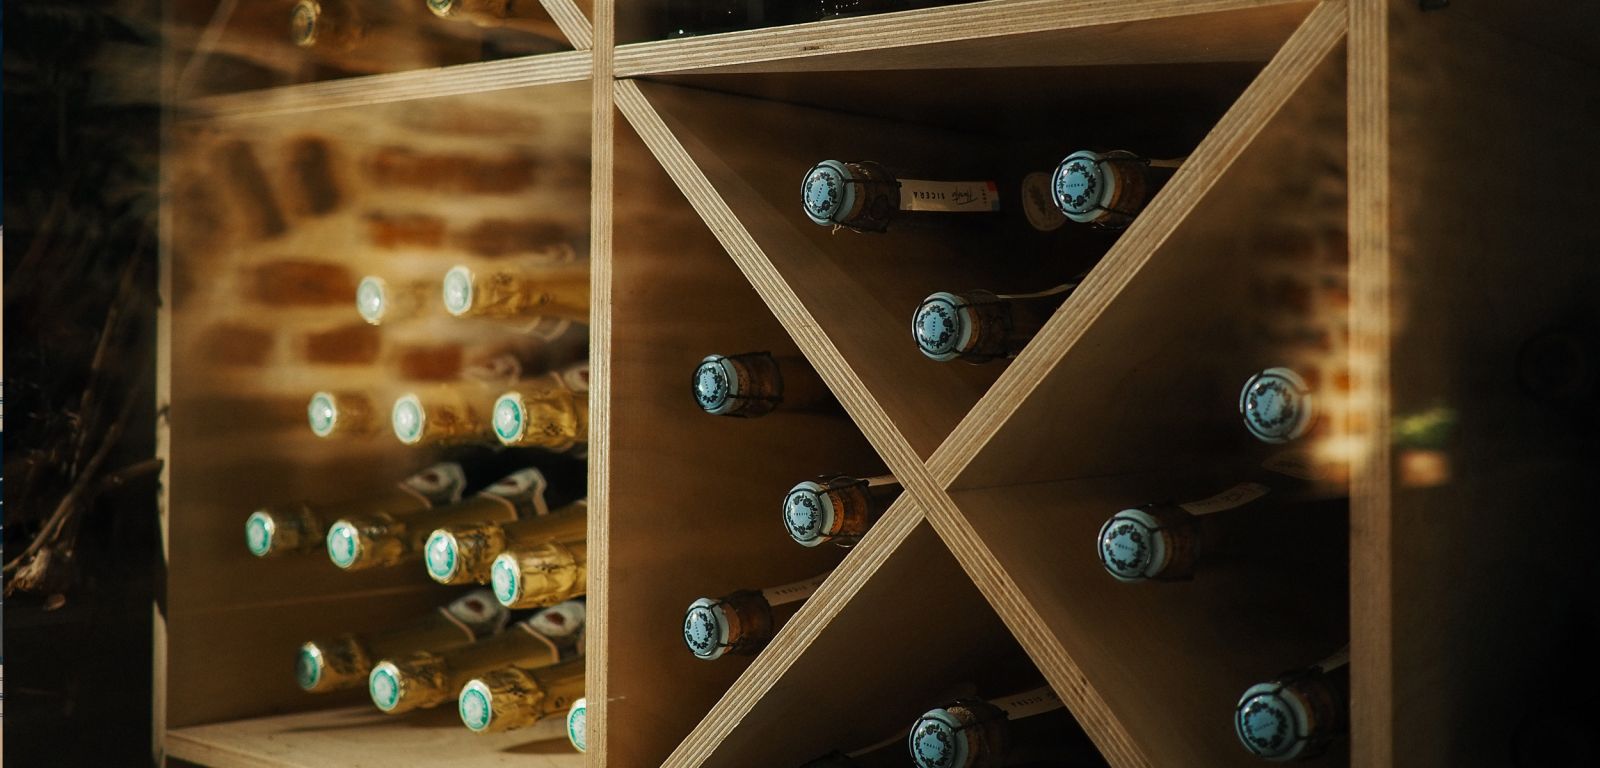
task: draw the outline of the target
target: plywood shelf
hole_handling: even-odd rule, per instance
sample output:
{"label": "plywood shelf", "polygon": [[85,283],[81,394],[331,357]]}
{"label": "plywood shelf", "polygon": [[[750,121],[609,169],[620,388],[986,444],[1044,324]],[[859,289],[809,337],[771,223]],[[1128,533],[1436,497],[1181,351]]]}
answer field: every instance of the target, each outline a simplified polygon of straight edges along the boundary
{"label": "plywood shelf", "polygon": [[[1600,19],[1565,7],[1542,23],[1468,8],[1425,14],[1400,0],[1000,0],[662,41],[661,2],[541,0],[573,50],[187,99],[171,125],[170,189],[162,404],[177,405],[168,433],[165,526],[170,576],[158,634],[159,719],[169,757],[215,766],[403,765],[780,767],[879,740],[953,685],[1043,677],[1111,767],[1252,766],[1227,724],[1243,687],[1352,643],[1352,735],[1314,766],[1461,765],[1501,747],[1525,719],[1512,695],[1539,657],[1575,647],[1570,625],[1595,607],[1567,585],[1592,582],[1582,499],[1593,499],[1594,436],[1518,391],[1507,364],[1526,335],[1557,322],[1600,328],[1591,211],[1593,99],[1565,84],[1594,74],[1573,33]],[[263,264],[337,250],[348,265],[427,270],[472,248],[463,225],[533,216],[589,242],[592,266],[588,755],[522,734],[476,739],[439,713],[395,720],[344,708],[353,698],[306,702],[266,658],[307,631],[381,625],[441,598],[435,586],[371,574],[337,582],[307,563],[275,568],[236,557],[235,496],[280,484],[310,493],[419,457],[387,447],[312,446],[281,425],[283,393],[329,372],[378,383],[390,357],[367,370],[299,361],[294,341],[274,342],[267,373],[232,360],[203,365],[211,325],[256,322],[220,298]],[[1125,505],[1214,493],[1262,460],[1230,413],[1244,376],[1278,363],[1312,371],[1328,397],[1318,452],[1348,468],[1347,496],[1258,521],[1293,554],[1225,560],[1188,583],[1125,585],[1106,576],[1089,547],[1100,522]],[[1112,144],[1187,160],[1147,209],[1120,235],[1081,230],[1039,239],[1005,221],[877,236],[829,232],[803,219],[794,189],[818,159],[869,159],[947,177],[1044,171],[1068,150]],[[414,141],[446,157],[532,157],[539,181],[510,194],[358,184],[348,211],[315,215],[286,202],[274,220],[239,210],[262,191],[226,178],[247,143],[269,196],[283,196],[296,136],[337,135],[354,151],[336,170],[359,180],[365,151]],[[911,308],[933,289],[1048,287],[1088,269],[1087,278],[1016,360],[985,366],[929,363],[907,333]],[[804,357],[838,398],[843,414],[716,420],[693,408],[686,379],[701,356],[760,349]],[[760,655],[701,663],[684,650],[676,628],[690,599],[832,571]],[[803,549],[782,535],[777,502],[793,482],[830,471],[895,474],[906,490],[856,548]],[[1571,160],[1569,178],[1530,172],[1504,210],[1522,225],[1488,220],[1454,163],[1542,145]],[[1456,418],[1454,439],[1420,457],[1455,474],[1441,483],[1414,483],[1402,417],[1442,406]],[[428,208],[451,233],[434,245],[373,250],[374,215]],[[251,406],[251,453],[191,418]],[[327,326],[332,310],[285,306],[272,315],[295,334]],[[1571,536],[1551,545],[1508,509],[1547,509]],[[1524,120],[1534,103],[1553,105],[1549,120]]]}

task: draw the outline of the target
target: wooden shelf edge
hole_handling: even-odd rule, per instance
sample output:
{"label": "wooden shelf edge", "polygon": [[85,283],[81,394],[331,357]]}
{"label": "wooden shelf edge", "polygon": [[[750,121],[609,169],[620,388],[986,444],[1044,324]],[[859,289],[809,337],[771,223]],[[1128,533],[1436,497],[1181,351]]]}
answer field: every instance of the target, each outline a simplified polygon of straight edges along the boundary
{"label": "wooden shelf edge", "polygon": [[590,51],[594,46],[594,26],[573,0],[539,0],[542,6],[577,51]]}
{"label": "wooden shelf edge", "polygon": [[186,734],[181,730],[166,731],[165,740],[165,756],[215,768],[310,768],[300,764],[271,760]]}
{"label": "wooden shelf edge", "polygon": [[950,487],[972,460],[983,449],[1117,296],[1133,281],[1236,159],[1247,151],[1259,133],[1344,38],[1347,26],[1345,0],[1325,0],[1313,11],[1190,156],[1181,171],[1111,249],[1040,333],[1009,366],[930,458],[927,465],[942,489]]}
{"label": "wooden shelf edge", "polygon": [[1077,28],[1096,27],[1184,16],[1276,6],[1306,5],[1307,0],[1079,0],[1067,4],[1056,0],[992,0],[984,2],[680,39],[634,43],[615,47],[618,77],[631,77],[714,69],[733,72],[745,66],[965,40],[974,40]]}
{"label": "wooden shelf edge", "polygon": [[1357,0],[1351,4],[1348,67],[1349,200],[1350,367],[1353,391],[1368,394],[1352,407],[1351,421],[1365,426],[1365,450],[1351,467],[1350,549],[1351,703],[1351,763],[1363,766],[1392,766],[1396,758],[1394,724],[1392,491],[1390,435],[1390,351],[1391,327],[1390,276],[1389,67],[1388,2]]}
{"label": "wooden shelf edge", "polygon": [[894,475],[924,471],[922,461],[810,313],[736,216],[639,88],[632,80],[617,80],[615,94],[616,105],[724,247],[774,315],[777,316],[815,370],[828,385],[853,421]]}
{"label": "wooden shelf edge", "polygon": [[609,627],[609,538],[609,483],[611,419],[612,301],[614,210],[614,114],[610,51],[614,37],[614,3],[602,0],[594,5],[594,50],[590,51],[593,72],[591,106],[590,284],[590,424],[588,490],[589,573],[601,575],[591,580],[587,590],[586,667],[585,698],[588,713],[585,766],[605,767],[608,743],[606,729]]}
{"label": "wooden shelf edge", "polygon": [[579,50],[552,53],[507,60],[350,78],[195,99],[184,102],[175,109],[183,119],[211,121],[254,118],[329,109],[481,93],[531,86],[582,81],[590,77],[593,57],[590,51]]}
{"label": "wooden shelf edge", "polygon": [[907,493],[900,497],[819,588],[775,635],[770,645],[764,649],[663,764],[663,768],[698,768],[710,757],[717,747],[796,661],[923,520],[923,513],[912,497]]}

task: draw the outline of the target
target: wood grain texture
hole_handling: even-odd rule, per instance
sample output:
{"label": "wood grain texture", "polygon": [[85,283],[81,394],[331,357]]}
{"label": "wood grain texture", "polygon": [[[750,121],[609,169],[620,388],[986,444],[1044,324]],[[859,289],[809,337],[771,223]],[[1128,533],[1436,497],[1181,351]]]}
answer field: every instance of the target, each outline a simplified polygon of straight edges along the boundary
{"label": "wood grain texture", "polygon": [[579,768],[585,760],[566,742],[564,719],[553,718],[528,729],[490,735],[475,734],[463,727],[453,705],[402,716],[388,716],[368,708],[330,710],[179,729],[168,733],[168,756],[216,768],[321,768],[334,765],[356,768],[439,765],[487,768],[503,766],[521,768]]}
{"label": "wood grain texture", "polygon": [[1068,3],[1051,0],[993,0],[985,2],[700,37],[623,45],[617,48],[618,76],[637,77],[674,72],[842,71],[847,70],[972,68],[1004,62],[1011,66],[1054,66],[1066,64],[1128,64],[1259,60],[1271,54],[1309,9],[1310,3],[1279,0],[1086,0]]}
{"label": "wood grain texture", "polygon": [[594,29],[589,16],[574,0],[540,0],[541,5],[551,17],[574,48],[579,51],[592,50],[594,43]]}
{"label": "wood grain texture", "polygon": [[[591,120],[591,161],[590,236],[591,294],[590,362],[591,368],[589,461],[592,468],[611,466],[613,310],[615,163],[615,112],[612,77],[615,28],[615,3],[611,0],[585,0],[593,25]],[[589,478],[589,580],[586,605],[591,622],[586,631],[586,689],[587,725],[585,765],[603,767],[608,763],[610,731],[608,727],[610,621],[611,555],[610,532],[611,474],[591,470]]]}
{"label": "wood grain texture", "polygon": [[582,81],[590,77],[593,56],[589,51],[577,50],[524,58],[336,80],[194,99],[184,103],[178,111],[188,118],[208,120],[245,119],[347,107],[354,107],[489,92],[538,85]]}

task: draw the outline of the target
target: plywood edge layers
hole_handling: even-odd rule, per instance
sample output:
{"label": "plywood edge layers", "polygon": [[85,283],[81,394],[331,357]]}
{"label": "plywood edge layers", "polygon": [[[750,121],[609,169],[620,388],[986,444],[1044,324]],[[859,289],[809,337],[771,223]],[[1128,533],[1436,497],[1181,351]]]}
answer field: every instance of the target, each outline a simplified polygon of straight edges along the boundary
{"label": "plywood edge layers", "polygon": [[609,530],[611,403],[614,194],[614,112],[612,76],[615,6],[613,0],[595,0],[593,49],[589,54],[592,60],[590,246],[590,423],[588,501],[589,583],[587,589],[586,666],[587,746],[585,765],[606,766],[607,746],[606,712],[609,648]]}
{"label": "plywood edge layers", "polygon": [[[983,2],[701,37],[630,44],[616,48],[618,76],[627,77],[698,70],[751,71],[766,69],[814,70],[819,57],[1031,34],[1049,31],[1107,26],[1212,13],[1279,7],[1295,13],[1309,5],[1305,0],[1079,0],[1070,3],[1057,0],[994,0]],[[915,65],[900,61],[890,68],[952,67],[945,55]],[[983,66],[982,57],[973,56],[955,66]],[[758,67],[753,65],[789,61],[788,67]]]}
{"label": "plywood edge layers", "polygon": [[862,433],[896,476],[925,472],[923,464],[880,405],[800,300],[695,162],[717,162],[716,153],[704,147],[693,153],[668,127],[634,80],[617,80],[616,104],[736,263],[739,269],[786,329],[815,370],[828,385]]}
{"label": "plywood edge layers", "polygon": [[1351,468],[1350,557],[1352,693],[1351,710],[1352,765],[1381,767],[1394,765],[1393,576],[1390,427],[1390,364],[1391,300],[1389,143],[1389,0],[1353,0],[1349,13],[1350,36],[1348,65],[1349,199],[1351,373],[1353,390],[1368,395],[1352,405],[1351,417],[1362,425],[1363,445]]}
{"label": "plywood edge layers", "polygon": [[1273,117],[1344,38],[1347,25],[1345,0],[1326,0],[1313,11],[1189,157],[1181,170],[1113,247],[1027,348],[1018,356],[930,458],[927,467],[942,487],[949,487],[1027,398],[1095,321],[1139,273],[1231,165],[1243,154]]}
{"label": "plywood edge layers", "polygon": [[594,46],[594,26],[580,8],[571,0],[539,0],[542,6],[575,49],[579,51],[591,50]]}
{"label": "plywood edge layers", "polygon": [[177,108],[186,119],[224,120],[245,119],[330,109],[481,93],[539,85],[581,81],[591,76],[593,56],[590,51],[575,50],[501,61],[466,64],[423,70],[358,77],[189,100]]}
{"label": "plywood edge layers", "polygon": [[764,649],[664,763],[664,768],[694,768],[703,764],[721,742],[745,717],[762,698],[770,694],[774,685],[897,549],[923,519],[923,513],[910,495],[901,495],[818,590],[778,632],[768,647]]}

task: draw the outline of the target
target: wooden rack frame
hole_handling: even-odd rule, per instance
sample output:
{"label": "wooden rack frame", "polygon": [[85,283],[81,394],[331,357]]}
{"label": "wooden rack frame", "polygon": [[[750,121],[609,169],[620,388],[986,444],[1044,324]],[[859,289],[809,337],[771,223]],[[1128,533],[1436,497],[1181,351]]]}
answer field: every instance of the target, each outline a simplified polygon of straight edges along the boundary
{"label": "wooden rack frame", "polygon": [[[1572,163],[1571,179],[1597,178],[1592,97],[1560,83],[1594,82],[1595,63],[1580,31],[1600,28],[1595,12],[1541,0],[1545,13],[1512,14],[1464,2],[1431,13],[1405,0],[1000,0],[687,39],[651,40],[656,2],[542,0],[574,51],[202,98],[186,103],[184,125],[221,125],[460,96],[591,84],[592,418],[588,756],[475,737],[445,722],[397,722],[344,709],[243,719],[250,706],[168,708],[196,695],[169,649],[240,639],[232,630],[178,639],[176,580],[199,578],[175,542],[202,525],[172,501],[227,489],[183,490],[182,439],[163,426],[170,595],[157,619],[157,754],[216,766],[413,765],[695,767],[797,764],[830,748],[868,742],[890,712],[984,666],[983,650],[1015,646],[1054,688],[1113,767],[1257,765],[1235,744],[1226,716],[1241,681],[1313,659],[1331,634],[1349,632],[1353,663],[1352,738],[1315,765],[1466,765],[1504,748],[1518,719],[1507,699],[1535,670],[1567,605],[1535,605],[1517,626],[1479,621],[1526,609],[1516,595],[1547,580],[1593,578],[1581,563],[1518,570],[1548,554],[1506,507],[1594,497],[1594,482],[1573,467],[1594,445],[1565,437],[1490,379],[1506,356],[1474,355],[1474,340],[1503,353],[1518,337],[1564,317],[1594,321],[1596,233],[1579,227],[1600,191],[1534,174],[1507,181],[1500,219],[1483,222],[1477,189],[1449,171],[1463,160],[1542,146]],[[982,281],[989,271],[925,239],[849,239],[814,231],[776,190],[799,180],[793,164],[834,146],[947,158],[970,139],[947,113],[1093,92],[1109,108],[1108,80],[1205,122],[1180,173],[1114,245],[1029,347],[1007,366],[914,368],[898,307],[921,282],[895,283],[915,267],[944,280]],[[1199,446],[1144,441],[1207,394],[1175,371],[1215,372],[1251,358],[1216,346],[1208,321],[1243,299],[1227,277],[1252,268],[1248,245],[1271,244],[1276,223],[1312,220],[1348,243],[1349,523],[1323,532],[1338,566],[1305,581],[1262,586],[1247,573],[1114,600],[1085,543],[1105,510],[1163,485]],[[705,419],[681,409],[686,360],[748,346],[802,353],[836,394],[850,420],[786,427]],[[906,491],[859,545],[845,552],[797,552],[758,511],[785,481],[843,468],[893,472]],[[833,566],[833,574],[757,658],[706,665],[687,658],[674,635],[674,615],[699,591],[796,579]],[[1444,448],[1458,480],[1434,485],[1407,477],[1397,423],[1433,398],[1453,406],[1460,428]],[[1298,632],[1233,597],[1260,587],[1259,602],[1321,605],[1295,614]],[[420,590],[378,593],[369,614],[388,617],[437,593]],[[998,110],[1016,141],[1039,140],[1041,113]],[[162,407],[173,403],[172,315],[163,314]],[[1473,300],[1490,304],[1499,326],[1450,327]],[[972,618],[958,623],[897,606],[940,599]],[[1040,281],[1064,266],[1004,263],[997,274]],[[1530,275],[1504,258],[1532,241],[1547,253]],[[1518,429],[1479,416],[1498,407],[1526,417]],[[1491,469],[1510,455],[1533,465],[1521,473]],[[1541,122],[1518,119],[1534,104],[1556,105]],[[1442,508],[1460,515],[1447,533],[1435,528]]]}

